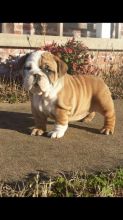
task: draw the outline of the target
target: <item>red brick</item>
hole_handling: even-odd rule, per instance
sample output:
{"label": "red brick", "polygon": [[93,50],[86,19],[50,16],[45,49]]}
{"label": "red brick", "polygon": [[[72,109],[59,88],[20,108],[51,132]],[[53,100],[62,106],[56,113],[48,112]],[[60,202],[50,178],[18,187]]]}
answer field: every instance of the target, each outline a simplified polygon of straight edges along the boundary
{"label": "red brick", "polygon": [[29,24],[24,25],[26,24],[23,25],[24,29],[31,29],[33,27],[31,26],[33,25]]}

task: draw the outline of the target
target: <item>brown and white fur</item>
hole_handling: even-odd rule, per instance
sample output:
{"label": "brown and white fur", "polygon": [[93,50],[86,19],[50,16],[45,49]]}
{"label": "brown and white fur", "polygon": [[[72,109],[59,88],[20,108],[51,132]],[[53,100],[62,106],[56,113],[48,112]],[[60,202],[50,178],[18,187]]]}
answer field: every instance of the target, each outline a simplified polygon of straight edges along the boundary
{"label": "brown and white fur", "polygon": [[32,131],[31,135],[42,135],[46,130],[47,118],[49,117],[55,120],[55,125],[54,130],[47,134],[52,138],[59,138],[63,136],[66,131],[68,127],[68,122],[73,121],[80,120],[84,118],[85,121],[90,121],[95,116],[95,112],[101,113],[104,117],[104,125],[100,132],[106,134],[106,135],[113,134],[115,125],[115,115],[114,104],[109,89],[102,79],[93,76],[77,75],[71,75],[67,74],[67,66],[59,57],[55,56],[49,52],[43,51],[34,51],[28,55],[25,61],[24,68],[24,86],[26,90],[30,92],[31,96],[31,105],[32,113],[34,117],[35,121],[35,127]]}

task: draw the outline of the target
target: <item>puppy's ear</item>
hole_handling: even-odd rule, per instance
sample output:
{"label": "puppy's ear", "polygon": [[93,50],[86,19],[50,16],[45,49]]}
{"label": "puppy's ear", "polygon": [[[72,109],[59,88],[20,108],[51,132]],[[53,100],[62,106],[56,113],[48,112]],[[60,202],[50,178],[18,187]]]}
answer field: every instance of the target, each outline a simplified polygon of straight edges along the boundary
{"label": "puppy's ear", "polygon": [[68,68],[67,64],[63,61],[57,56],[54,55],[54,58],[57,64],[57,70],[59,77],[60,77],[64,75],[66,74],[64,73],[67,73]]}
{"label": "puppy's ear", "polygon": [[26,60],[29,55],[29,54],[30,53],[26,54],[18,58],[18,68],[20,68],[20,69],[24,67],[24,64]]}

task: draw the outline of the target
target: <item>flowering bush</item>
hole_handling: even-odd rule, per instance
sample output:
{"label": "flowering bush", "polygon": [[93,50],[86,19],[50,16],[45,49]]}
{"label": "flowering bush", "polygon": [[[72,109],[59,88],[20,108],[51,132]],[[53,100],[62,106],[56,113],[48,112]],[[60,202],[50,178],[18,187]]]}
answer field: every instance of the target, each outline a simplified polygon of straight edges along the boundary
{"label": "flowering bush", "polygon": [[[89,49],[81,42],[77,41],[73,38],[72,40],[68,40],[65,45],[59,45],[55,42],[48,44],[40,49],[45,50],[52,52],[54,55],[58,55],[63,61],[67,63],[68,67],[68,74],[90,74],[102,77],[106,83],[109,87],[112,93],[112,97],[115,99],[119,98],[123,98],[123,53],[119,55],[114,53],[115,52],[110,53],[110,57],[104,54],[105,63],[104,61],[102,68],[98,59],[102,56],[102,52],[98,51],[97,52],[89,53]],[[0,57],[0,68],[1,66],[0,73],[0,102],[8,102],[12,103],[17,102],[25,102],[29,100],[28,93],[24,90],[22,86],[23,82],[23,77],[21,67],[18,62],[19,58],[18,56],[10,56],[4,62]]]}
{"label": "flowering bush", "polygon": [[78,41],[76,41],[73,37],[72,40],[68,40],[65,45],[58,45],[58,44],[54,42],[51,44],[47,44],[41,49],[49,51],[55,55],[58,55],[68,66],[68,73],[71,74],[75,74],[79,73],[84,74],[93,74],[97,73],[98,69],[99,68],[97,68],[91,64],[91,58],[92,58],[89,54],[88,47],[87,47],[82,43]]}
{"label": "flowering bush", "polygon": [[120,62],[122,61],[121,57],[119,57],[118,61],[113,60],[115,61],[107,60],[107,61],[104,68],[102,70],[99,65],[98,52],[96,57],[94,54],[93,57],[89,53],[88,47],[87,47],[82,43],[78,41],[77,41],[73,38],[72,40],[68,40],[65,45],[58,45],[57,43],[53,42],[52,44],[46,45],[41,49],[49,51],[52,53],[61,57],[62,60],[67,63],[68,67],[68,73],[71,74],[90,74],[94,75],[99,76],[104,79],[104,80],[109,87],[111,92],[114,99],[119,98],[123,98],[123,68],[118,70],[117,68],[113,68],[117,65],[116,64],[120,66],[121,67],[123,66]]}

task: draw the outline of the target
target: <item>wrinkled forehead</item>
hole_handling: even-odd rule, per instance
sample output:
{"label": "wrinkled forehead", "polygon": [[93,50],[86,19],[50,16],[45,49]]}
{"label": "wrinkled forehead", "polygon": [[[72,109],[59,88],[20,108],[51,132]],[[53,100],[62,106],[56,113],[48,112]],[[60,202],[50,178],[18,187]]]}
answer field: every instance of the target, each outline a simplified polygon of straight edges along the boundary
{"label": "wrinkled forehead", "polygon": [[29,62],[34,63],[38,65],[41,59],[43,53],[44,55],[45,51],[35,51],[33,52],[27,57],[26,62],[27,63],[31,63]]}
{"label": "wrinkled forehead", "polygon": [[36,52],[32,52],[27,58],[26,63],[30,64],[28,63],[34,64],[38,66],[40,66],[38,65],[42,66],[46,64],[49,64],[50,66],[54,66],[55,68],[56,64],[56,63],[54,59],[52,54],[50,52],[44,51],[34,51]]}

